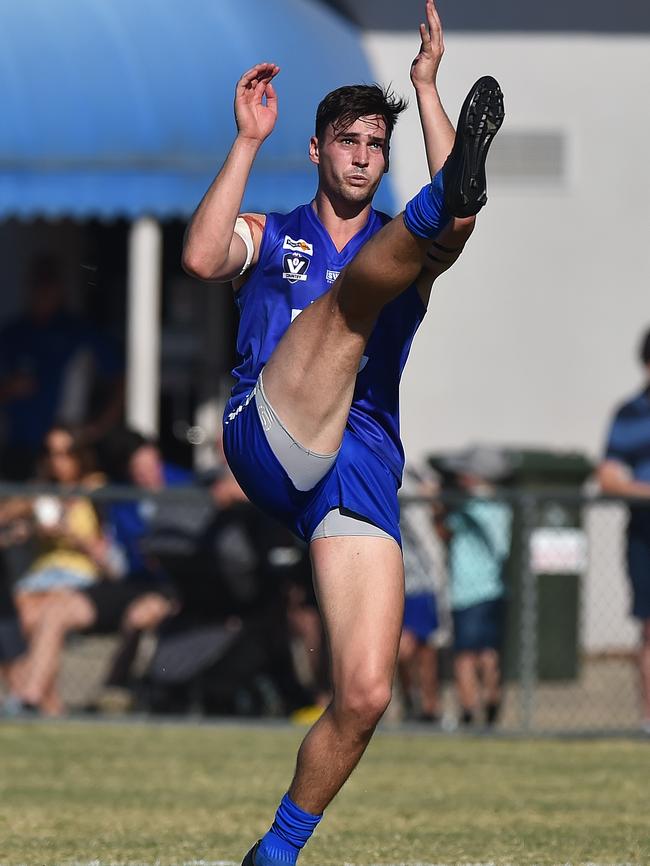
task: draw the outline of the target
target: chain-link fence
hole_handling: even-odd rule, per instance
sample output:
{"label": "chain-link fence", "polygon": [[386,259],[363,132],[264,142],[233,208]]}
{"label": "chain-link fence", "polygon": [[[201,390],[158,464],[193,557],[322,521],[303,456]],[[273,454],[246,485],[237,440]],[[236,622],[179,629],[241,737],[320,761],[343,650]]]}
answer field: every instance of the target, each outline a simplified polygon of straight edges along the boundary
{"label": "chain-link fence", "polygon": [[[224,505],[205,489],[144,494],[136,489],[110,488],[62,496],[59,489],[1,487],[2,601],[0,605],[0,647],[6,712],[12,711],[12,695],[32,696],[18,708],[23,713],[32,702],[46,712],[95,711],[286,715],[327,697],[328,684],[324,643],[309,582],[309,563],[305,548],[243,501]],[[431,499],[403,497],[407,597],[435,595],[435,620],[414,627],[417,642],[432,649],[437,659],[420,673],[434,678],[427,718],[444,729],[493,723],[496,730],[524,732],[614,732],[638,730],[641,717],[638,664],[639,623],[631,618],[626,559],[627,502],[556,491],[524,491],[483,498],[446,495]],[[63,573],[81,567],[71,551],[93,558],[79,537],[81,517],[71,529],[71,505],[90,502],[102,533],[102,564],[73,579]],[[418,718],[417,672],[399,683],[388,720]],[[133,521],[141,564],[135,571],[118,530],[120,520]]]}
{"label": "chain-link fence", "polygon": [[[458,496],[435,501],[433,509],[451,531],[436,533],[432,549],[433,581],[443,625],[438,643],[442,660],[441,702],[444,714],[455,723],[463,706],[454,661],[464,650],[478,657],[484,645],[498,649],[501,678],[499,724],[502,729],[527,732],[613,732],[639,730],[641,714],[638,662],[639,623],[630,616],[632,598],[626,559],[628,504],[618,500],[580,496],[573,492],[511,492],[495,500],[464,499]],[[486,686],[477,660],[478,699]],[[468,625],[486,633],[475,639],[464,634]],[[423,505],[403,503],[403,514]],[[648,506],[637,503],[635,507],[650,514]],[[500,583],[494,574],[501,565]]]}

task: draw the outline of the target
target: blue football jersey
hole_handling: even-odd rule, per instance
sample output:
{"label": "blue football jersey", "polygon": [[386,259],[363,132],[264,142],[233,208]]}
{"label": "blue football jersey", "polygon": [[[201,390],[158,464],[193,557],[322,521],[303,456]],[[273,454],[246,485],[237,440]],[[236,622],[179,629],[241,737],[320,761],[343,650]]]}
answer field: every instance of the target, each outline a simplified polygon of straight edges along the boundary
{"label": "blue football jersey", "polygon": [[[271,213],[267,215],[258,262],[235,297],[241,318],[236,342],[240,362],[233,371],[236,382],[223,417],[226,423],[252,390],[262,369],[291,322],[311,303],[327,291],[342,270],[353,258],[362,245],[391,218],[371,208],[368,222],[339,253],[310,203],[299,207],[288,214]],[[369,339],[361,362],[348,422],[348,426],[376,453],[400,480],[403,470],[404,458],[399,429],[399,383],[414,335],[426,311],[415,285],[411,285],[406,291],[384,307]]]}

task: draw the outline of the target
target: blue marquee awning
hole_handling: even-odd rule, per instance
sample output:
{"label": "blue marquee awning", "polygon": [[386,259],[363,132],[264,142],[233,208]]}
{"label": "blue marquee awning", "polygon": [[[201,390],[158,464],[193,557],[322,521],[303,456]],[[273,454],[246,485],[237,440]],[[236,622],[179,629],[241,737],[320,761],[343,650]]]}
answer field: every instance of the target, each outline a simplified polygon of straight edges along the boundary
{"label": "blue marquee awning", "polygon": [[[317,104],[325,93],[341,84],[374,80],[356,30],[316,0],[25,0],[0,0],[0,99],[3,107],[0,129],[0,217],[132,218],[146,213],[162,218],[190,214],[228,153],[235,131],[232,107],[234,85],[241,72],[260,60],[271,60],[283,67],[277,82],[280,115],[275,131],[261,150],[247,192],[245,208],[263,211],[288,209],[313,196],[317,175],[306,154]],[[379,207],[391,209],[390,187],[384,182],[376,200]]]}

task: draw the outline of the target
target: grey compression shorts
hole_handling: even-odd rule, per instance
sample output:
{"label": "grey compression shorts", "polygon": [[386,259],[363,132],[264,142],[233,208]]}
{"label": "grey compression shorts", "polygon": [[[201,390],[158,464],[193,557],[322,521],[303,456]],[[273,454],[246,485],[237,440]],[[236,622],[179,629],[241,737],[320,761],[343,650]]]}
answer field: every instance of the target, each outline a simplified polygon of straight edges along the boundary
{"label": "grey compression shorts", "polygon": [[[304,448],[288,431],[267,399],[264,389],[262,373],[260,373],[255,391],[255,401],[261,424],[272,452],[289,477],[295,488],[300,491],[310,491],[326,474],[335,462],[338,455],[338,450],[330,454],[319,454]],[[337,508],[328,512],[315,529],[310,539],[345,536],[366,536],[392,539],[391,535],[359,515],[350,514]]]}

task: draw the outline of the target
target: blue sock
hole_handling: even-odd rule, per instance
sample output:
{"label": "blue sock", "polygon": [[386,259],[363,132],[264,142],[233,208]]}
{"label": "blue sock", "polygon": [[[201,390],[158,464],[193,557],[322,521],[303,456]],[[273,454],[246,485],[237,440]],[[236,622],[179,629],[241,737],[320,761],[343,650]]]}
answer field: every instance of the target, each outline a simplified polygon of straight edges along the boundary
{"label": "blue sock", "polygon": [[270,829],[263,838],[255,856],[256,866],[278,866],[282,864],[295,865],[299,852],[309,839],[323,815],[313,815],[304,811],[291,800],[288,794],[285,794],[276,813],[275,819]]}
{"label": "blue sock", "polygon": [[404,222],[410,233],[423,238],[434,238],[450,220],[451,216],[444,206],[444,188],[442,172],[438,171],[430,183],[423,187],[421,191],[411,200],[407,204],[404,211]]}

